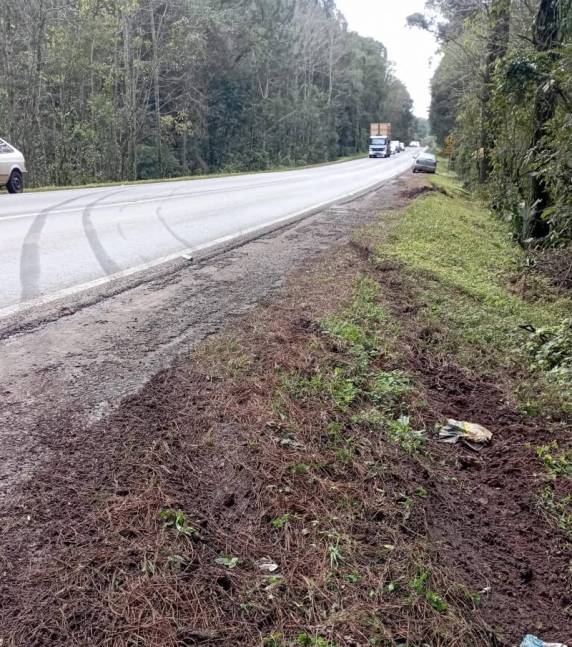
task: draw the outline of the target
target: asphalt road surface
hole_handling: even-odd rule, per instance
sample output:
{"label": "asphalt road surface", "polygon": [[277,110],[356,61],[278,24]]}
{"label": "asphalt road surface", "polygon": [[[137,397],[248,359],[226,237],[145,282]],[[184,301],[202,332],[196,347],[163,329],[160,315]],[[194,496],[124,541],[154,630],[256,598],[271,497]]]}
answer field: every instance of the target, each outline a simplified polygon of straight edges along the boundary
{"label": "asphalt road surface", "polygon": [[158,183],[0,196],[0,316],[15,314],[22,308],[44,303],[136,273],[187,254],[248,235],[360,192],[398,176],[413,164],[413,152],[407,151],[389,159],[366,159],[300,170],[188,181]]}

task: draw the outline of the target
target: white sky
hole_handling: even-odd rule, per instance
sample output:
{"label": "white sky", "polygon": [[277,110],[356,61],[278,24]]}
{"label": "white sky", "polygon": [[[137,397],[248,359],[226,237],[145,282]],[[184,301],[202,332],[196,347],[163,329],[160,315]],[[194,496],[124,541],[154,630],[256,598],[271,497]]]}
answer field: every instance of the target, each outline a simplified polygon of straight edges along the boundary
{"label": "white sky", "polygon": [[407,87],[410,94],[414,101],[414,113],[420,117],[427,117],[430,101],[430,93],[429,82],[439,61],[436,42],[431,35],[418,29],[411,29],[406,26],[406,16],[416,12],[423,12],[425,0],[336,0],[336,5],[346,17],[350,30],[356,31],[362,35],[372,37],[382,42],[387,47],[389,59],[394,62],[396,75]]}

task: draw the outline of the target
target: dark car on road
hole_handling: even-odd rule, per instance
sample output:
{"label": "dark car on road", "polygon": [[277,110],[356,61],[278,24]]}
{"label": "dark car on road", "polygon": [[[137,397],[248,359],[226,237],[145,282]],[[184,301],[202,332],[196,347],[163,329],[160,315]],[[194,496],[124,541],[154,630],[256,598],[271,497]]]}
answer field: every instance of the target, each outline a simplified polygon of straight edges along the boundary
{"label": "dark car on road", "polygon": [[426,153],[422,153],[417,159],[414,166],[413,171],[415,173],[419,172],[436,173],[437,163],[435,156],[431,154]]}

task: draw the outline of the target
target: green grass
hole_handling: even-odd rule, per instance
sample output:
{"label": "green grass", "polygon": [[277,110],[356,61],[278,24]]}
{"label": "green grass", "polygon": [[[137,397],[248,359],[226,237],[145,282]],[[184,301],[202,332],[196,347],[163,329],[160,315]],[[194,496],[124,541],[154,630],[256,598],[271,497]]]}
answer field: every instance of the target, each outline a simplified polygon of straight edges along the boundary
{"label": "green grass", "polygon": [[[507,226],[490,215],[479,203],[454,195],[454,191],[447,196],[438,191],[417,200],[409,207],[388,241],[377,248],[378,257],[394,259],[403,264],[405,272],[420,286],[421,298],[427,305],[427,317],[434,325],[445,330],[443,350],[458,355],[462,364],[477,369],[485,367],[524,368],[531,366],[531,358],[525,349],[529,335],[521,327],[547,328],[559,325],[572,308],[570,299],[557,296],[544,279],[536,279],[533,299],[513,286],[525,261],[525,253],[513,243]],[[564,410],[572,410],[572,386],[560,380],[550,380],[549,373],[537,372],[541,379],[547,378],[546,398],[561,399]],[[456,180],[448,174],[438,174],[435,182],[455,187]],[[523,402],[523,408],[537,411],[537,405],[532,401]]]}
{"label": "green grass", "polygon": [[26,192],[35,192],[58,191],[76,189],[99,188],[130,185],[165,183],[211,179],[219,179],[229,177],[277,172],[291,171],[332,165],[354,160],[365,158],[366,154],[364,151],[353,155],[342,157],[332,161],[305,165],[283,166],[278,166],[268,169],[253,171],[230,172],[222,170],[215,172],[186,176],[144,179],[138,180],[125,180],[94,182],[60,186],[52,185],[33,187],[26,187]]}

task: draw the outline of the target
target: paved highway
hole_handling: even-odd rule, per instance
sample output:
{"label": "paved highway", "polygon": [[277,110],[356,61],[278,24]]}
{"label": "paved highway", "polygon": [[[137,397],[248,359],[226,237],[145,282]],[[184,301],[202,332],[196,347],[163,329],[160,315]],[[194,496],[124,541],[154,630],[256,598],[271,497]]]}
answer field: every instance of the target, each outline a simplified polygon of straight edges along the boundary
{"label": "paved highway", "polygon": [[21,308],[39,304],[129,275],[210,246],[227,242],[333,202],[381,183],[402,173],[413,164],[412,153],[408,151],[388,159],[366,159],[300,170],[188,181],[157,183],[0,196],[0,316],[16,313]]}

